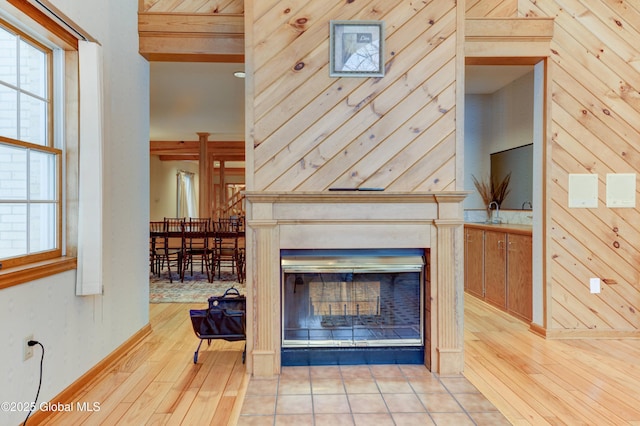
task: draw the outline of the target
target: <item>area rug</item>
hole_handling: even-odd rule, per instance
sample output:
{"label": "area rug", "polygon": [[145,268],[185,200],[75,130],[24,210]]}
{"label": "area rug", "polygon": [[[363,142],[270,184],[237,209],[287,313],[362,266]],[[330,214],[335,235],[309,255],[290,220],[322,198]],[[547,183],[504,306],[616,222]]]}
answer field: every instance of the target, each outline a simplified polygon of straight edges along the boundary
{"label": "area rug", "polygon": [[169,282],[168,272],[164,271],[160,276],[154,275],[150,276],[149,288],[150,294],[149,303],[197,303],[206,304],[209,297],[223,295],[228,288],[234,287],[242,294],[246,294],[244,285],[237,282],[235,275],[228,272],[222,271],[219,279],[217,273],[213,282],[209,283],[205,274],[197,273],[194,270],[194,276],[185,275],[184,282],[180,282],[179,276],[175,273],[172,275],[173,283]]}

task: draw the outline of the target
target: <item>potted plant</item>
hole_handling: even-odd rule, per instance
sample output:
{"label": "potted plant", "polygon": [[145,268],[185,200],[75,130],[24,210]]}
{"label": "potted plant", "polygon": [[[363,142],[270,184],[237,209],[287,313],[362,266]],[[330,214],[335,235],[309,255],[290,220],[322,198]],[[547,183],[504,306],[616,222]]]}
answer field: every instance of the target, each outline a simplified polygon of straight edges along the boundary
{"label": "potted plant", "polygon": [[479,181],[473,174],[472,177],[474,184],[480,195],[487,209],[487,218],[491,219],[491,203],[496,201],[498,210],[502,203],[510,191],[508,187],[510,182],[511,172],[510,172],[499,182],[491,177],[486,177]]}

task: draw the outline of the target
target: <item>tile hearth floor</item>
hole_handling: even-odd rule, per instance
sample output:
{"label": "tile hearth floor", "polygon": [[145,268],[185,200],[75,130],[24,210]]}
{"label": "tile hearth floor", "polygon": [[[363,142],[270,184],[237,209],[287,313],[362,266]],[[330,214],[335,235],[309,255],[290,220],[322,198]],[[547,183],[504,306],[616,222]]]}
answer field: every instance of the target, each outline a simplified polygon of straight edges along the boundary
{"label": "tile hearth floor", "polygon": [[362,425],[370,426],[401,425],[510,425],[505,417],[462,375],[448,376],[438,376],[420,365],[368,365],[362,366],[335,366],[283,367],[280,377],[266,379],[252,378],[249,383],[239,419],[238,425],[311,425],[315,426]]}

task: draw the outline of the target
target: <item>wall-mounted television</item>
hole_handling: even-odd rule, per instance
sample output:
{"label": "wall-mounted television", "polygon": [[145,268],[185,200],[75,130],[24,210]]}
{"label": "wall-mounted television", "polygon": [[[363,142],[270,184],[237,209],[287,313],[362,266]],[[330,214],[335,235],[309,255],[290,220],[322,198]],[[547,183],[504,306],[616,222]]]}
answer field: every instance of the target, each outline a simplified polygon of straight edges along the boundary
{"label": "wall-mounted television", "polygon": [[509,193],[505,198],[500,208],[512,210],[531,209],[532,196],[533,190],[533,144],[530,144],[490,154],[491,168],[491,176],[494,182],[501,182],[508,173],[511,173],[509,188]]}

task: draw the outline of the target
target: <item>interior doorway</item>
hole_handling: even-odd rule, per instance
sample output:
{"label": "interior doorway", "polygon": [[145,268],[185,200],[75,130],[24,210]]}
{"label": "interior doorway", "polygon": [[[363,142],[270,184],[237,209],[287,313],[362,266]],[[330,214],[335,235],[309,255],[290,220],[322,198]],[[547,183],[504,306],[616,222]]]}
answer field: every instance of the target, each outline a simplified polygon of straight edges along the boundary
{"label": "interior doorway", "polygon": [[[198,62],[165,62],[151,61],[150,66],[150,166],[151,181],[150,196],[150,216],[152,221],[176,215],[176,194],[175,176],[180,170],[194,173],[197,189],[198,216],[216,218],[224,216],[241,214],[242,202],[238,201],[239,188],[245,184],[244,107],[244,80],[233,75],[245,68],[242,63]],[[206,139],[206,147],[202,146]]]}
{"label": "interior doorway", "polygon": [[[546,126],[545,120],[546,98],[546,60],[540,58],[524,64],[520,61],[498,60],[468,61],[465,70],[465,189],[472,192],[465,202],[465,221],[478,222],[485,220],[488,211],[474,184],[474,177],[491,179],[491,154],[514,149],[531,144],[531,195],[518,200],[514,209],[499,212],[505,221],[514,221],[531,225],[533,241],[532,277],[533,323],[544,325],[544,305],[545,295],[543,283],[543,252],[542,245],[544,214],[544,161]],[[522,169],[516,169],[511,173],[520,173]]]}

